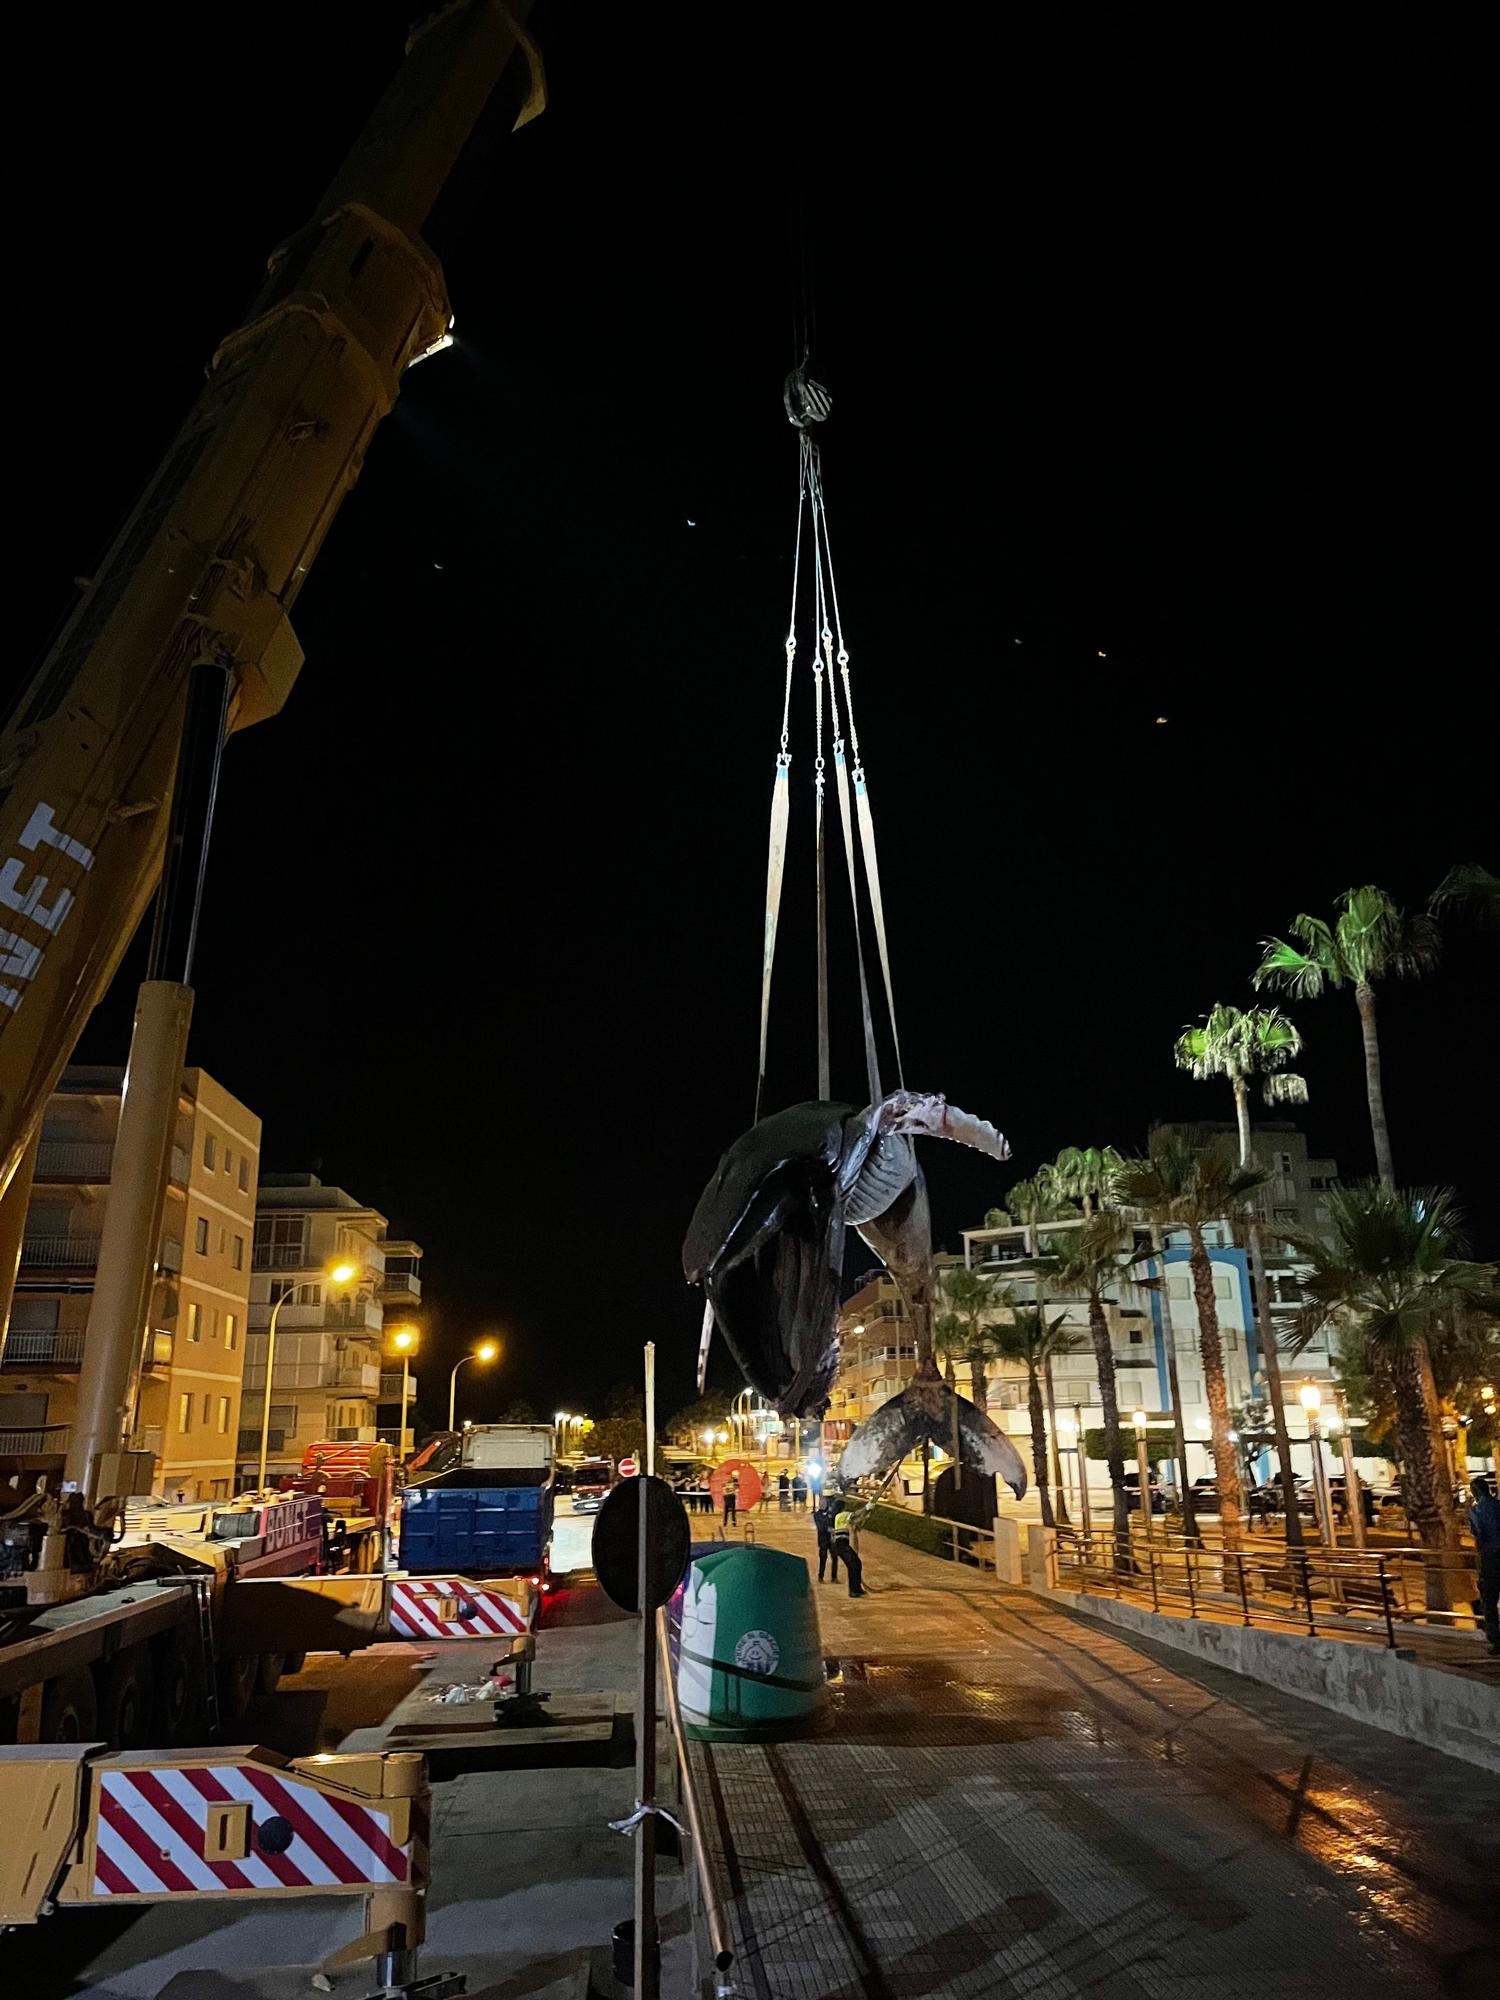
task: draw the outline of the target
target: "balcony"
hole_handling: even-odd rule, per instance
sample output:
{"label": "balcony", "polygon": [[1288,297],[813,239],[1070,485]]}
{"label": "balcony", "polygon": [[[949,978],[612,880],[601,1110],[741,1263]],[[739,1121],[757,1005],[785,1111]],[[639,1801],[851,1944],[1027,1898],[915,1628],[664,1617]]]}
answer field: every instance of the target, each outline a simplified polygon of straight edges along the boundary
{"label": "balcony", "polygon": [[170,1368],[173,1359],[175,1342],[173,1333],[156,1328],[151,1334],[144,1358],[144,1365],[147,1369]]}
{"label": "balcony", "polygon": [[169,1173],[170,1180],[175,1184],[186,1185],[189,1181],[191,1169],[191,1158],[187,1149],[179,1146],[174,1146],[171,1153]]}
{"label": "balcony", "polygon": [[165,1239],[159,1244],[158,1257],[158,1270],[177,1274],[181,1274],[183,1255],[182,1242],[171,1239]]}
{"label": "balcony", "polygon": [[[295,1329],[320,1329],[378,1337],[383,1329],[383,1310],[374,1299],[351,1301],[331,1301],[320,1304],[296,1304],[289,1302],[281,1306],[277,1319],[278,1334]],[[263,1334],[267,1330],[271,1309],[270,1301],[252,1300],[249,1307],[250,1332]]]}
{"label": "balcony", "polygon": [[0,1462],[20,1461],[24,1467],[26,1461],[58,1459],[65,1457],[70,1445],[71,1429],[68,1425],[45,1425],[11,1430],[0,1430]]}
{"label": "balcony", "polygon": [[373,1399],[380,1392],[381,1376],[378,1363],[362,1365],[346,1361],[323,1368],[321,1383],[323,1387]]}
{"label": "balcony", "polygon": [[131,1434],[128,1447],[130,1451],[148,1453],[159,1459],[163,1455],[164,1430],[162,1426],[152,1426],[137,1430]]}
{"label": "balcony", "polygon": [[86,1184],[106,1184],[110,1177],[114,1147],[113,1142],[45,1141],[39,1145],[35,1173],[36,1182],[72,1182]]}
{"label": "balcony", "polygon": [[[399,1371],[394,1373],[384,1372],[379,1374],[378,1395],[382,1402],[400,1402],[402,1398],[402,1375]],[[406,1380],[406,1400],[411,1400],[415,1398],[417,1387],[416,1377],[408,1373]]]}
{"label": "balcony", "polygon": [[421,1299],[421,1277],[414,1273],[387,1270],[379,1289],[379,1295],[382,1302],[390,1304],[411,1305],[419,1304]]}
{"label": "balcony", "polygon": [[376,1430],[374,1424],[366,1426],[348,1426],[336,1428],[328,1434],[334,1442],[353,1442],[372,1443],[376,1441]]}
{"label": "balcony", "polygon": [[84,1339],[83,1329],[66,1330],[13,1329],[6,1340],[3,1359],[5,1367],[41,1367],[50,1366],[77,1367],[81,1361]]}
{"label": "balcony", "polygon": [[100,1239],[98,1235],[26,1235],[23,1240],[20,1267],[22,1271],[48,1270],[62,1272],[93,1272],[97,1265]]}

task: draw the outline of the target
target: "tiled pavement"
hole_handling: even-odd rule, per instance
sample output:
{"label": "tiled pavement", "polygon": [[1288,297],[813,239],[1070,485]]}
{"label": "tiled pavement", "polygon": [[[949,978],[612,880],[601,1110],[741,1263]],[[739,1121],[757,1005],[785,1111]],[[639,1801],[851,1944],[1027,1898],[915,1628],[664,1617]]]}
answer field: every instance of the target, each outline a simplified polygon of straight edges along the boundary
{"label": "tiled pavement", "polygon": [[[765,2000],[886,2000],[895,1996],[1220,2000],[1340,2000],[1340,1996],[1494,1994],[1500,1926],[1500,1785],[1477,1770],[1111,1631],[872,1535],[864,1543],[871,1594],[857,1603],[829,1583],[816,1591],[832,1678],[830,1726],[814,1739],[774,1746],[699,1746],[694,1752],[717,1830],[716,1872],[733,1903],[737,1991]],[[756,1539],[806,1553],[812,1540],[805,1518],[753,1516]]]}

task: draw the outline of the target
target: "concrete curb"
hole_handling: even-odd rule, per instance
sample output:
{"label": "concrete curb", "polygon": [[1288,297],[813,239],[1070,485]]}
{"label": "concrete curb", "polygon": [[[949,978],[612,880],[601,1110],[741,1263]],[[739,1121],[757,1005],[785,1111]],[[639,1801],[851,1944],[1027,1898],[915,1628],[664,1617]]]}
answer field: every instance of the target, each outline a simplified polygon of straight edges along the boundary
{"label": "concrete curb", "polygon": [[1500,1772],[1500,1690],[1423,1664],[1390,1648],[1160,1614],[1124,1600],[1032,1585],[1034,1595],[1334,1711],[1493,1772]]}

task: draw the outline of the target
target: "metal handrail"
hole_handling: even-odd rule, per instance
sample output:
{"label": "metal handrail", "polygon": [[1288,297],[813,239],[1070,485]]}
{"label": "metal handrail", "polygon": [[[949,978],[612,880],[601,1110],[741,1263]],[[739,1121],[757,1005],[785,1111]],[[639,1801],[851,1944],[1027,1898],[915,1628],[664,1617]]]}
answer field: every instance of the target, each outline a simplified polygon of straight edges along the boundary
{"label": "metal handrail", "polygon": [[1127,1536],[1117,1548],[1112,1528],[1084,1534],[1070,1527],[1056,1530],[1060,1565],[1082,1590],[1119,1597],[1128,1592],[1149,1593],[1153,1606],[1186,1600],[1189,1617],[1237,1610],[1246,1626],[1261,1621],[1304,1626],[1310,1637],[1323,1630],[1346,1634],[1366,1610],[1378,1616],[1389,1648],[1397,1646],[1397,1624],[1443,1627],[1473,1624],[1471,1612],[1413,1604],[1414,1586],[1424,1592],[1432,1568],[1450,1576],[1469,1565],[1462,1549],[1446,1557],[1418,1547],[1371,1551],[1337,1548],[1191,1546]]}
{"label": "metal handrail", "polygon": [[[708,1850],[696,1785],[692,1774],[671,1660],[668,1626],[665,1607],[656,1611],[658,1657],[662,1664],[662,1679],[666,1692],[667,1713],[679,1772],[679,1783],[697,1863],[704,1922],[715,1967],[720,1975],[727,1973],[735,1959],[729,1930],[723,1915],[707,1858]],[[722,1996],[731,1990],[721,1980],[717,1989]]]}

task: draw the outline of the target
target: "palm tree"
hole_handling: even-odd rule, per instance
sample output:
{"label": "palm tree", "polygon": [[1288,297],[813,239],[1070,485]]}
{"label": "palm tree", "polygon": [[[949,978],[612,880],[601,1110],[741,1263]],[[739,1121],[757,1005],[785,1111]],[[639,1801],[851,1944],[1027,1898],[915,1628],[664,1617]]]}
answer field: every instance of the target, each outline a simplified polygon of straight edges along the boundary
{"label": "palm tree", "polygon": [[1418,976],[1434,964],[1439,950],[1436,920],[1426,913],[1405,914],[1378,886],[1351,888],[1339,898],[1340,912],[1333,925],[1304,913],[1293,919],[1290,928],[1300,945],[1274,938],[1263,941],[1263,960],[1254,975],[1254,986],[1288,990],[1297,998],[1317,999],[1326,988],[1352,986],[1361,1022],[1368,1103],[1379,1179],[1393,1190],[1395,1178],[1381,1082],[1374,985],[1385,977]]}
{"label": "palm tree", "polygon": [[[1301,1035],[1293,1023],[1277,1008],[1242,1009],[1216,1002],[1200,1026],[1184,1028],[1174,1047],[1175,1061],[1200,1081],[1223,1076],[1232,1082],[1241,1168],[1253,1165],[1249,1104],[1251,1079],[1258,1079],[1263,1102],[1306,1102],[1307,1088],[1303,1078],[1284,1067],[1301,1052]],[[1253,1292],[1277,1452],[1288,1544],[1302,1546],[1301,1522],[1285,1410],[1279,1354],[1265,1273],[1262,1240],[1257,1220],[1252,1215],[1247,1232]]]}
{"label": "palm tree", "polygon": [[1453,866],[1429,898],[1428,910],[1436,916],[1453,906],[1465,911],[1482,925],[1492,928],[1500,926],[1500,877],[1478,863],[1464,863]]}
{"label": "palm tree", "polygon": [[1119,1569],[1130,1568],[1128,1505],[1113,1352],[1105,1309],[1105,1293],[1120,1280],[1122,1257],[1131,1247],[1129,1230],[1115,1213],[1106,1210],[1071,1230],[1056,1246],[1057,1265],[1052,1279],[1059,1292],[1083,1295],[1087,1299],[1089,1327],[1098,1378],[1109,1475],[1112,1489],[1115,1559]]}
{"label": "palm tree", "polygon": [[1116,1179],[1120,1200],[1141,1212],[1156,1229],[1186,1229],[1190,1245],[1189,1266],[1196,1306],[1224,1546],[1239,1546],[1239,1469],[1233,1444],[1221,1337],[1205,1230],[1217,1221],[1234,1221],[1243,1215],[1243,1197],[1269,1178],[1263,1169],[1238,1167],[1226,1152],[1214,1146],[1196,1150],[1179,1135],[1159,1127],[1150,1134],[1147,1157],[1127,1162]]}
{"label": "palm tree", "polygon": [[981,1412],[987,1411],[987,1364],[993,1353],[993,1334],[985,1319],[1004,1298],[1000,1280],[983,1276],[960,1265],[942,1271],[940,1281],[941,1293],[952,1310],[943,1316],[945,1321],[957,1318],[961,1331],[948,1336],[954,1344],[947,1350],[961,1355],[970,1369],[972,1401]]}
{"label": "palm tree", "polygon": [[1252,1149],[1249,1105],[1251,1079],[1258,1079],[1263,1103],[1307,1102],[1305,1079],[1284,1067],[1300,1053],[1303,1039],[1293,1022],[1276,1007],[1242,1009],[1216,1002],[1200,1025],[1184,1028],[1174,1046],[1175,1063],[1201,1081],[1224,1077],[1231,1082],[1234,1096],[1241,1166],[1249,1165]]}
{"label": "palm tree", "polygon": [[1014,1306],[1011,1319],[995,1328],[997,1354],[1020,1364],[1026,1369],[1028,1405],[1034,1468],[1043,1525],[1056,1526],[1049,1485],[1047,1427],[1043,1404],[1042,1380],[1054,1356],[1077,1351],[1083,1344],[1081,1335],[1067,1329],[1065,1313],[1049,1323],[1044,1312],[1034,1307]]}
{"label": "palm tree", "polygon": [[[1055,1194],[1045,1168],[1034,1177],[1017,1183],[1007,1194],[1008,1210],[990,1213],[1005,1216],[1007,1223],[1013,1215],[1028,1231],[1035,1290],[1034,1305],[1039,1314],[1045,1311],[1045,1292],[1049,1273],[1056,1268],[1056,1254],[1043,1245],[1043,1224],[1074,1214],[1071,1203]],[[1068,1519],[1059,1448],[1050,1349],[1043,1359],[1043,1383],[1047,1421],[1052,1451],[1052,1481],[1056,1495],[1055,1510],[1058,1522],[1067,1523]]]}
{"label": "palm tree", "polygon": [[1092,1216],[1097,1205],[1107,1205],[1113,1178],[1122,1158],[1112,1146],[1083,1148],[1069,1147],[1062,1150],[1054,1161],[1038,1170],[1037,1180],[1045,1186],[1053,1197],[1061,1201],[1071,1200],[1081,1203],[1084,1215]]}
{"label": "palm tree", "polygon": [[1330,1188],[1327,1197],[1327,1238],[1299,1232],[1291,1240],[1309,1265],[1294,1345],[1298,1350],[1333,1321],[1355,1336],[1367,1369],[1387,1371],[1393,1388],[1405,1507],[1425,1548],[1440,1559],[1427,1565],[1427,1608],[1446,1611],[1463,1592],[1454,1558],[1458,1545],[1458,1527],[1444,1441],[1431,1345],[1443,1317],[1475,1308],[1486,1313],[1496,1310],[1490,1269],[1466,1260],[1453,1193],[1446,1189],[1395,1190],[1382,1184]]}

